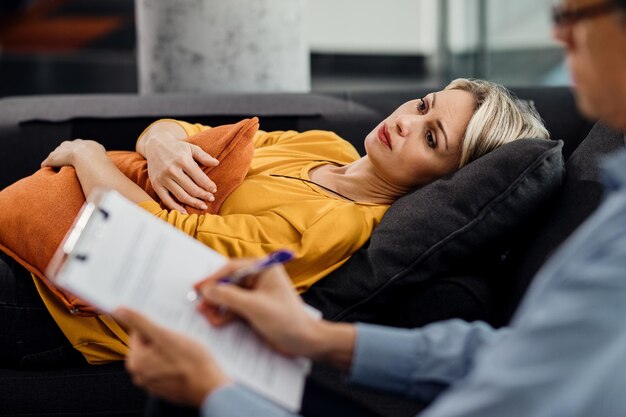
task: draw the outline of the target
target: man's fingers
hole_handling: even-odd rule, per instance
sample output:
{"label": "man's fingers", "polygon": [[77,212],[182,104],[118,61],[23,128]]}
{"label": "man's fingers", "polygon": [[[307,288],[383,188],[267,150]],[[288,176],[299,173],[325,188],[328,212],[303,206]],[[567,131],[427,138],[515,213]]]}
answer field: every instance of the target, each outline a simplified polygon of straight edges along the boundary
{"label": "man's fingers", "polygon": [[232,312],[222,310],[218,307],[210,306],[204,301],[199,304],[197,308],[200,313],[214,326],[219,327],[223,326],[235,320],[236,316],[231,313]]}
{"label": "man's fingers", "polygon": [[201,290],[203,297],[209,302],[221,308],[225,308],[245,318],[254,313],[251,308],[250,308],[255,299],[255,295],[249,290],[242,289],[236,285],[225,284],[221,285],[204,286]]}
{"label": "man's fingers", "polygon": [[128,327],[131,331],[136,333],[145,340],[150,341],[156,340],[162,336],[163,330],[157,325],[142,315],[130,309],[124,308],[119,308],[114,311],[113,316],[123,324]]}
{"label": "man's fingers", "polygon": [[241,259],[237,260],[232,260],[227,263],[215,272],[204,279],[198,282],[194,285],[194,289],[195,289],[201,293],[203,287],[208,286],[216,285],[217,281],[222,278],[226,277],[236,271],[251,264],[256,261],[250,259]]}
{"label": "man's fingers", "polygon": [[[198,306],[199,311],[214,325],[219,326],[223,325],[231,321],[235,318],[231,311],[241,311],[236,307],[224,315],[224,309],[231,307],[233,302],[226,298],[220,298],[221,291],[225,289],[227,293],[229,292],[227,287],[233,287],[234,290],[241,290],[245,292],[241,296],[245,297],[247,290],[243,290],[233,285],[224,284],[220,284],[219,280],[232,274],[232,273],[248,266],[256,261],[249,259],[231,260],[216,272],[194,285],[194,287],[200,294],[203,298],[201,303]],[[216,294],[210,299],[205,295],[210,294],[215,290]],[[228,293],[224,297],[229,297]]]}
{"label": "man's fingers", "polygon": [[143,385],[150,380],[150,372],[153,370],[158,368],[159,364],[163,362],[163,356],[159,354],[153,345],[144,343],[141,338],[137,333],[132,333],[130,339],[129,344],[130,354],[126,356],[125,367],[129,373],[133,376],[133,382],[137,385]]}

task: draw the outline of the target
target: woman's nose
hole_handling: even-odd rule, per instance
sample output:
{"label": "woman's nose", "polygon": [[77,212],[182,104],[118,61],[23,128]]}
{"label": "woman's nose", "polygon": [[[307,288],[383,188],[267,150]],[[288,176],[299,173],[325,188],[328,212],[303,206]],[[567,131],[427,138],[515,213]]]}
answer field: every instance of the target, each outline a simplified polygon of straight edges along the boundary
{"label": "woman's nose", "polygon": [[395,124],[397,128],[398,134],[402,136],[408,136],[412,130],[414,125],[417,120],[418,116],[416,115],[398,115],[395,120]]}

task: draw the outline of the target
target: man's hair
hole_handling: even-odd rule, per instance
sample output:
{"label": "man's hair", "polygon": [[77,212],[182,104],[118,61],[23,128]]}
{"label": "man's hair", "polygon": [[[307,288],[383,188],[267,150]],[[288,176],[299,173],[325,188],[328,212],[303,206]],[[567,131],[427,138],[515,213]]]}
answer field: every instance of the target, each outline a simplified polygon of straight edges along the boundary
{"label": "man's hair", "polygon": [[549,134],[536,110],[531,103],[520,100],[512,95],[507,89],[500,85],[489,81],[461,78],[452,81],[444,90],[459,90],[466,91],[474,96],[475,102],[474,112],[463,135],[459,160],[459,168],[505,144],[521,138],[549,138]]}

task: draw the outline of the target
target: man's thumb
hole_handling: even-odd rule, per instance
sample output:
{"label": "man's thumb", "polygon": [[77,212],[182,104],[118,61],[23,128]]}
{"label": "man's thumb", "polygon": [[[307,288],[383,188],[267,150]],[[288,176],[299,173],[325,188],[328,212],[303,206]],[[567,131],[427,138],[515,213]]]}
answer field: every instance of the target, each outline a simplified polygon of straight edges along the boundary
{"label": "man's thumb", "polygon": [[139,313],[127,308],[118,308],[113,312],[113,317],[129,328],[133,332],[135,332],[145,339],[152,340],[157,332],[158,334],[158,326],[147,318]]}

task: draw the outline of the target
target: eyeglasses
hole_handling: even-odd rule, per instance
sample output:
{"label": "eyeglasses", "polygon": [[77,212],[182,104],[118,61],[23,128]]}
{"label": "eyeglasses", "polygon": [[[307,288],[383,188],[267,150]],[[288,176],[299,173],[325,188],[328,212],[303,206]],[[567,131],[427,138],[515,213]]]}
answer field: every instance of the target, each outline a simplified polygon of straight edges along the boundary
{"label": "eyeglasses", "polygon": [[596,17],[613,12],[617,7],[616,1],[606,1],[606,2],[575,9],[568,10],[565,5],[555,5],[552,9],[552,21],[555,26],[564,26],[571,25],[579,21]]}

